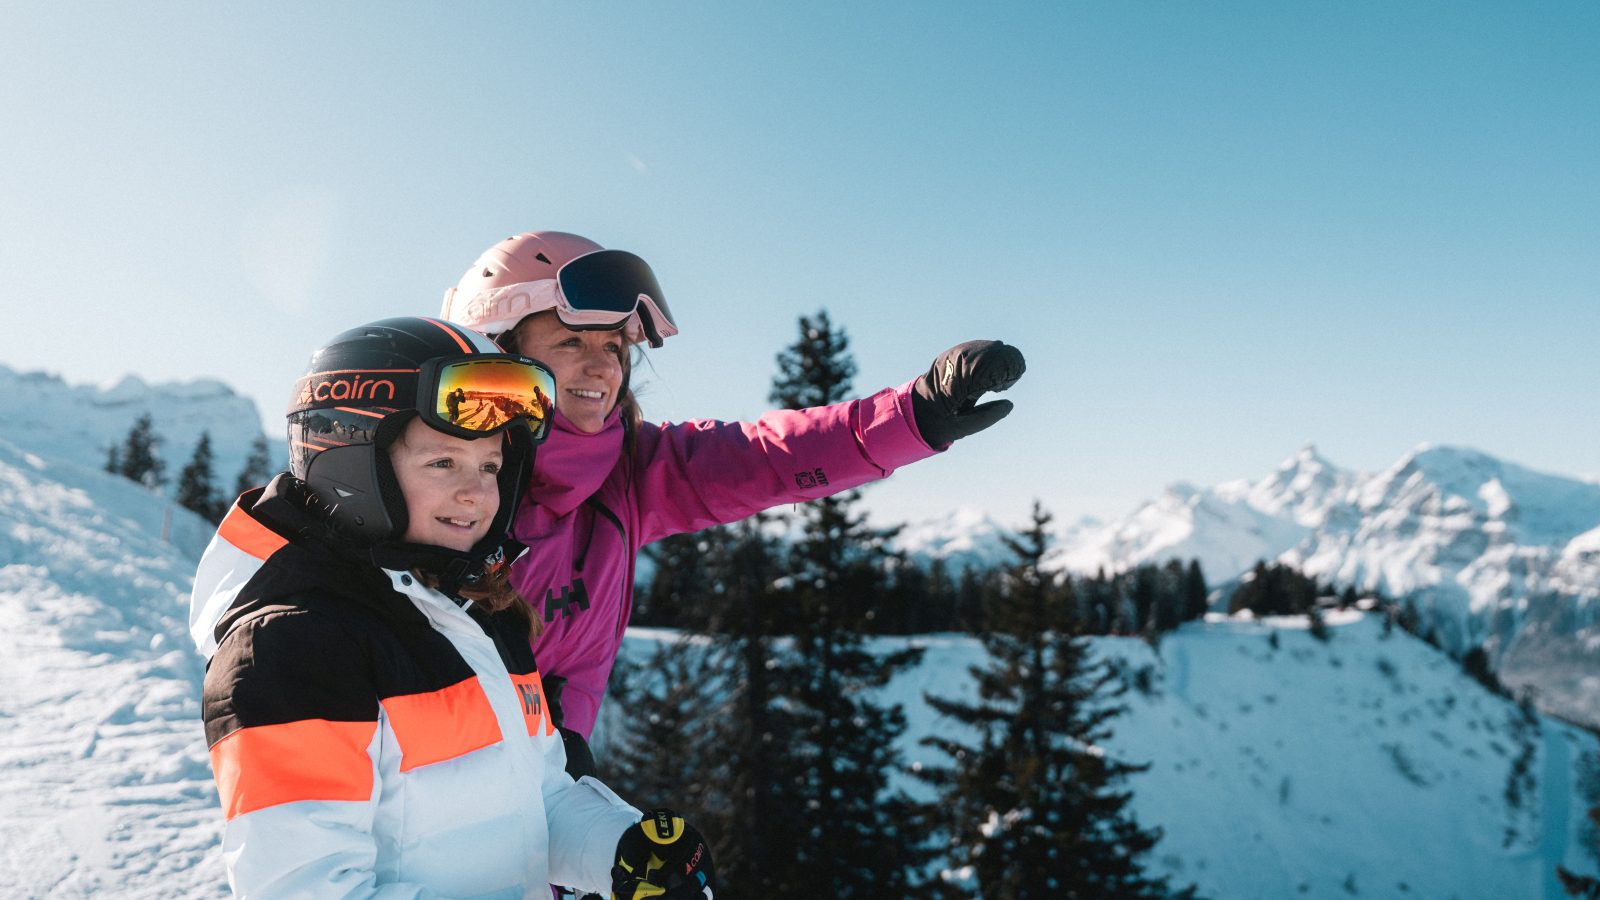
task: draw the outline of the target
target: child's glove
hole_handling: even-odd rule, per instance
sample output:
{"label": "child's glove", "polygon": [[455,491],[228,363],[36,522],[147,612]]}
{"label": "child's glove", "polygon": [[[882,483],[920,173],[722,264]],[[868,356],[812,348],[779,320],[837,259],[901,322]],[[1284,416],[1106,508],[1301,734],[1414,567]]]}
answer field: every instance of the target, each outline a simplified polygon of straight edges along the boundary
{"label": "child's glove", "polygon": [[613,870],[613,900],[639,900],[658,897],[668,900],[713,900],[716,884],[715,871],[708,846],[699,832],[671,809],[655,809],[646,813],[643,820],[627,829],[619,841]]}
{"label": "child's glove", "polygon": [[1021,351],[1000,341],[971,341],[946,350],[934,362],[930,370],[913,382],[912,401],[915,421],[919,434],[932,449],[989,427],[1012,411],[1010,400],[995,400],[976,406],[977,399],[986,392],[1003,391],[1012,386],[1025,372],[1025,362]]}

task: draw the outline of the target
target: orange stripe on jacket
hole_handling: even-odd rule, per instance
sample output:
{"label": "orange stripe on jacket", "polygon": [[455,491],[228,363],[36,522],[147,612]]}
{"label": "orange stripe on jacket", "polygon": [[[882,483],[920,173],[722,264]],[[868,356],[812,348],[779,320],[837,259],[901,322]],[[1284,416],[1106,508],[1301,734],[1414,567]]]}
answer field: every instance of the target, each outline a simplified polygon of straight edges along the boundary
{"label": "orange stripe on jacket", "polygon": [[555,734],[555,728],[548,715],[548,703],[542,688],[542,680],[536,671],[529,675],[511,675],[510,678],[517,693],[529,736],[539,736],[542,725],[544,735]]}
{"label": "orange stripe on jacket", "polygon": [[286,540],[250,516],[235,504],[230,510],[218,529],[218,535],[230,544],[249,555],[263,561],[286,544]]}
{"label": "orange stripe on jacket", "polygon": [[402,752],[400,771],[405,772],[421,766],[454,758],[501,741],[502,735],[494,712],[476,676],[448,688],[433,692],[393,697],[381,701]]}
{"label": "orange stripe on jacket", "polygon": [[376,730],[377,722],[340,722],[313,719],[281,724],[244,728],[229,734],[209,750],[225,818],[229,819],[264,808],[297,801],[370,801],[374,778],[367,750]]}

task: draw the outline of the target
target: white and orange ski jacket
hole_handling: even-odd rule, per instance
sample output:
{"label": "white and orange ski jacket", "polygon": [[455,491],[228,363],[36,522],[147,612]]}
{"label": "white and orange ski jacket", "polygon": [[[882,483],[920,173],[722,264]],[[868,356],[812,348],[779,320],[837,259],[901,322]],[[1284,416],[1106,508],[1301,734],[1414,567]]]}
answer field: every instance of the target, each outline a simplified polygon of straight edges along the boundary
{"label": "white and orange ski jacket", "polygon": [[563,740],[549,719],[542,684],[525,634],[511,618],[464,608],[406,574],[350,562],[291,532],[258,490],[245,494],[224,520],[197,571],[190,630],[208,658],[203,712],[212,765],[225,815],[224,852],[230,884],[239,898],[549,898],[551,882],[608,895],[617,840],[641,815],[593,777],[575,781],[566,773]]}

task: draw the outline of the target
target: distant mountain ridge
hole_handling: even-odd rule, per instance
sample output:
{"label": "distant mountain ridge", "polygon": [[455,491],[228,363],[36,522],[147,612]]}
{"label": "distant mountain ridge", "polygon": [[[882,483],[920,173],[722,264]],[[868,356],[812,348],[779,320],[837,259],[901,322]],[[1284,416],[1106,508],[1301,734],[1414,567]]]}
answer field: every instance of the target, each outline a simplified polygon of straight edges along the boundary
{"label": "distant mountain ridge", "polygon": [[1119,521],[1063,534],[1051,559],[1058,568],[1082,574],[1122,571],[1146,562],[1198,558],[1211,585],[1232,581],[1260,560],[1284,562],[1335,585],[1379,590],[1389,597],[1411,599],[1436,630],[1445,648],[1457,653],[1482,644],[1509,685],[1537,688],[1543,709],[1600,726],[1600,631],[1595,614],[1600,605],[1600,483],[1543,473],[1467,448],[1423,444],[1380,473],[1340,469],[1307,444],[1269,475],[1256,481],[1233,481],[1204,490],[1180,483]]}
{"label": "distant mountain ridge", "polygon": [[[111,386],[69,385],[60,376],[42,372],[21,373],[0,364],[0,438],[49,459],[67,461],[93,468],[104,468],[109,446],[120,445],[139,415],[148,412],[163,442],[158,448],[171,487],[190,458],[203,430],[211,436],[217,487],[229,494],[255,439],[262,435],[261,418],[254,401],[215,379],[150,384],[131,374]],[[273,469],[280,468],[288,456],[282,435],[267,435]]]}

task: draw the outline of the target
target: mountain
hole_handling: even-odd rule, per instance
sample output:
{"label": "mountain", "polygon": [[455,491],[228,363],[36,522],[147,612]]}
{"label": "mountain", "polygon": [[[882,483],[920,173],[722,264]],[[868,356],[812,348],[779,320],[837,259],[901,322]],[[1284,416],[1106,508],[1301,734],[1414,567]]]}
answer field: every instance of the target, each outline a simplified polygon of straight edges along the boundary
{"label": "mountain", "polygon": [[1229,482],[1204,491],[1181,483],[1120,521],[1064,534],[1050,560],[1055,567],[1078,573],[1121,571],[1146,562],[1197,558],[1212,585],[1229,583],[1260,560],[1285,562],[1338,587],[1350,585],[1413,601],[1447,649],[1457,654],[1482,644],[1509,686],[1537,691],[1541,709],[1595,726],[1600,721],[1600,631],[1594,616],[1600,581],[1600,483],[1537,472],[1469,448],[1422,445],[1380,473],[1341,470],[1308,444],[1261,480]]}
{"label": "mountain", "polygon": [[925,561],[942,559],[953,576],[967,566],[986,567],[1011,556],[1001,540],[1011,532],[996,523],[984,511],[971,507],[961,507],[945,515],[903,527],[894,540],[894,548]]}
{"label": "mountain", "polygon": [[[1310,636],[1305,618],[1232,619],[1218,614],[1182,626],[1153,649],[1139,638],[1092,638],[1093,653],[1127,674],[1146,670],[1149,691],[1131,690],[1117,699],[1127,711],[1107,723],[1112,733],[1100,749],[1126,762],[1150,765],[1121,786],[1133,793],[1130,807],[1143,827],[1160,827],[1165,834],[1146,861],[1152,870],[1214,898],[1364,897],[1388,900],[1562,898],[1555,866],[1593,874],[1598,862],[1584,813],[1600,799],[1600,747],[1594,734],[1521,708],[1470,679],[1445,653],[1369,615],[1346,610],[1328,614],[1331,637],[1326,643]],[[896,745],[906,766],[946,765],[948,760],[919,741],[930,735],[976,741],[962,724],[936,714],[925,695],[978,702],[969,667],[987,662],[980,642],[962,634],[869,640],[874,652],[923,647],[923,663],[896,676],[878,699],[903,706],[909,728]],[[671,631],[635,628],[623,642],[626,657],[645,665],[657,645],[682,639]],[[624,710],[611,702],[595,737],[603,767],[607,734],[629,726]],[[900,775],[893,783],[925,801],[933,797],[926,784]]]}
{"label": "mountain", "polygon": [[[262,436],[261,419],[255,403],[219,381],[209,380],[151,385],[130,374],[111,386],[69,385],[58,376],[41,372],[20,373],[0,364],[0,438],[45,458],[102,470],[110,446],[119,445],[140,415],[150,413],[155,431],[164,439],[156,451],[165,463],[170,488],[189,459],[203,430],[210,433],[214,457],[213,468],[219,487],[230,493],[255,439]],[[269,437],[269,452],[275,472],[288,460],[284,439]]]}
{"label": "mountain", "polygon": [[220,845],[221,816],[198,711],[203,665],[187,634],[188,595],[197,558],[214,532],[209,523],[118,476],[67,461],[52,461],[0,440],[0,897],[75,898],[93,895],[138,898],[215,897],[225,892]]}

